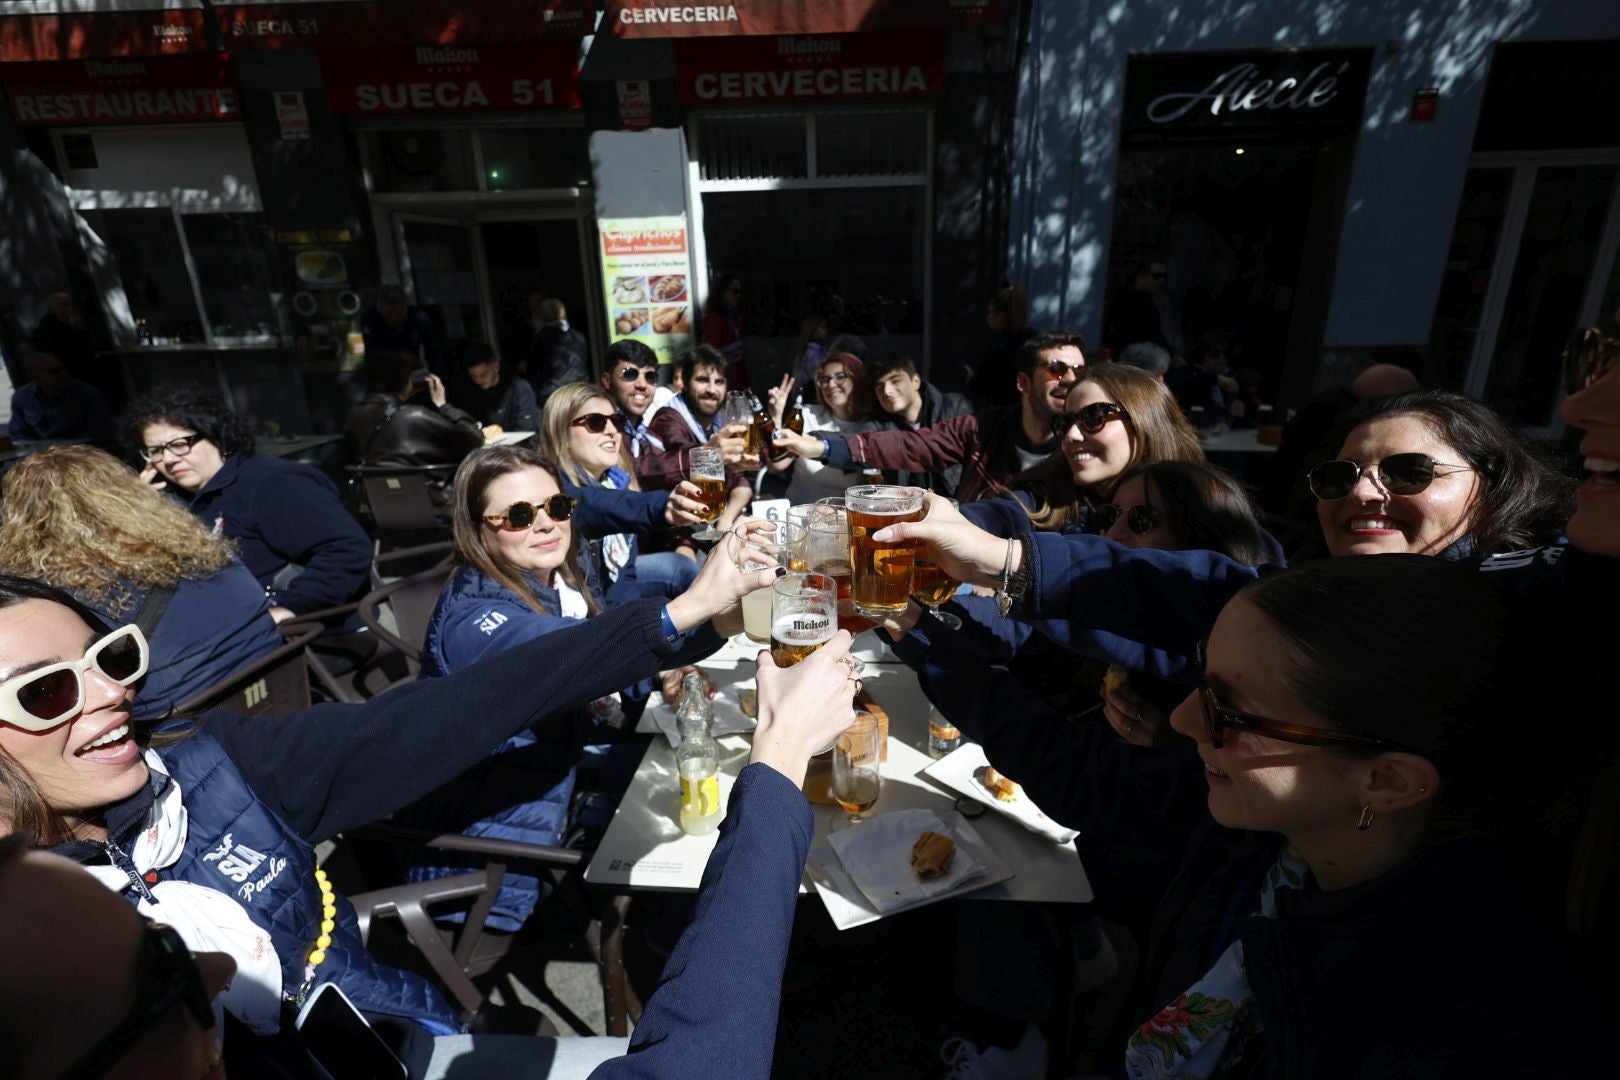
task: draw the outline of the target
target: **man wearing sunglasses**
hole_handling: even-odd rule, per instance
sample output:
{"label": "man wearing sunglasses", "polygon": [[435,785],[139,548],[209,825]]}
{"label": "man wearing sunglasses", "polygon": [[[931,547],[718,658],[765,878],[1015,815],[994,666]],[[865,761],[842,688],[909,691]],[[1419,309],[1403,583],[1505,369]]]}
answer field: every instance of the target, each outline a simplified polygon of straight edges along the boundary
{"label": "man wearing sunglasses", "polygon": [[648,450],[663,451],[663,444],[649,431],[649,421],[677,395],[674,390],[659,385],[659,363],[653,350],[642,342],[627,338],[614,342],[604,353],[600,383],[613,399],[623,420],[623,430],[633,460]]}
{"label": "man wearing sunglasses", "polygon": [[0,953],[5,956],[9,978],[0,981],[0,1052],[7,1076],[22,1080],[65,1077],[170,1076],[187,1080],[223,1077],[218,1028],[211,1001],[232,979],[236,964],[225,953],[191,953],[173,929],[143,920],[131,906],[79,867],[59,856],[25,851],[18,836],[0,841]]}
{"label": "man wearing sunglasses", "polygon": [[964,502],[985,498],[1018,474],[1046,459],[1058,447],[1059,439],[1052,434],[1052,418],[1062,414],[1068,391],[1085,371],[1083,340],[1077,332],[1059,331],[1036,335],[1019,348],[1016,359],[1019,402],[967,413],[923,429],[868,432],[847,436],[797,436],[783,429],[776,432],[777,445],[797,455],[851,472],[863,467],[928,474],[961,465],[962,474],[954,496]]}

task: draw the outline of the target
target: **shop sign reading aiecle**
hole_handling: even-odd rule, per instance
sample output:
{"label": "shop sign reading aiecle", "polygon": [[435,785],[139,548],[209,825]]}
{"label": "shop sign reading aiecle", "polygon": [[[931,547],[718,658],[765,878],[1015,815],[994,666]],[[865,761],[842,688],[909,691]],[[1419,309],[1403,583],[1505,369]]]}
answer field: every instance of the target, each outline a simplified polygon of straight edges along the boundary
{"label": "shop sign reading aiecle", "polygon": [[1147,107],[1146,118],[1155,123],[1169,123],[1179,119],[1195,108],[1207,102],[1210,115],[1218,117],[1224,108],[1229,111],[1320,109],[1330,103],[1339,93],[1339,79],[1349,67],[1349,60],[1336,64],[1318,63],[1302,78],[1287,76],[1276,79],[1259,78],[1259,67],[1251,62],[1241,63],[1221,73],[1201,91],[1189,93],[1168,93],[1154,99]]}
{"label": "shop sign reading aiecle", "polygon": [[1127,71],[1126,131],[1164,133],[1190,129],[1333,127],[1355,125],[1361,116],[1371,52],[1365,48],[1300,52],[1167,54],[1132,57]]}

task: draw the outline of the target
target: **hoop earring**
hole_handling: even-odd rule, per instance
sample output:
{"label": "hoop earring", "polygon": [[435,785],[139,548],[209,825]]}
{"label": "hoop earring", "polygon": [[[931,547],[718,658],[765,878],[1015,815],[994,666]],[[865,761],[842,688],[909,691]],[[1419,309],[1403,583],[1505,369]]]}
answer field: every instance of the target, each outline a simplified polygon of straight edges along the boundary
{"label": "hoop earring", "polygon": [[1358,831],[1365,831],[1370,828],[1375,815],[1370,804],[1363,804],[1360,809],[1360,814],[1356,822],[1356,827]]}

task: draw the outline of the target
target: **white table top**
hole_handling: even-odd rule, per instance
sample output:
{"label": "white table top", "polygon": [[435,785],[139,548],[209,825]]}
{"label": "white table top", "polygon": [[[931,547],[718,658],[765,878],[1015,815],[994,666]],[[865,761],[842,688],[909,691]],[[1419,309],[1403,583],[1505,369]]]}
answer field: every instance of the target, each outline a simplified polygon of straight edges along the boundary
{"label": "white table top", "polygon": [[[678,783],[673,751],[665,738],[656,735],[584,875],[589,883],[622,889],[688,892],[696,890],[718,835],[695,837],[682,834],[677,821]],[[865,661],[864,686],[890,717],[889,757],[882,768],[883,790],[872,814],[924,806],[942,813],[951,810],[956,795],[919,774],[933,761],[924,751],[928,705],[914,672],[885,653],[886,660],[873,659],[877,635],[871,631],[857,639],[857,652]],[[1055,845],[994,812],[973,820],[973,826],[1015,872],[1013,878],[970,894],[972,898],[1037,902],[1090,902],[1092,892],[1073,844]],[[739,637],[700,665],[719,683],[752,684],[756,646]],[[748,739],[744,736],[721,737],[722,753],[732,757],[721,769],[721,798],[728,799],[735,777],[747,763]],[[842,812],[837,806],[811,805],[817,827],[812,849],[825,843],[831,819]]]}
{"label": "white table top", "polygon": [[491,440],[486,440],[486,445],[495,445],[508,446],[517,444],[533,437],[536,433],[532,431],[503,431],[500,435]]}

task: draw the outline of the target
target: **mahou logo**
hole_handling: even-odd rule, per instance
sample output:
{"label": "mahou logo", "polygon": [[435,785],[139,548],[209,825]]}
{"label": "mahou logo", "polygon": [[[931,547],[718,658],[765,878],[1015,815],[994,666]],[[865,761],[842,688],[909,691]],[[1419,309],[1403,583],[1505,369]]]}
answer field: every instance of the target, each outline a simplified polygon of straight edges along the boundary
{"label": "mahou logo", "polygon": [[478,52],[476,48],[457,48],[445,46],[420,46],[415,49],[415,59],[420,65],[478,63]]}

